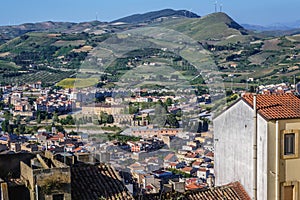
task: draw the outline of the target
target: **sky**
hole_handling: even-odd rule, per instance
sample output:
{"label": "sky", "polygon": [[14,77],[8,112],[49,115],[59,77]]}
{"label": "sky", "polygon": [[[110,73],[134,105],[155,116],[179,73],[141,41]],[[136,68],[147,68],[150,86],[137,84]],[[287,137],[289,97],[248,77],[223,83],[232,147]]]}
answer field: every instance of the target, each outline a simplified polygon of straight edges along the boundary
{"label": "sky", "polygon": [[[82,22],[95,20],[96,18],[100,21],[110,21],[133,14],[140,13],[168,8],[177,9],[183,9],[190,10],[201,16],[214,12],[215,6],[215,0],[25,0],[1,0],[0,25],[13,25],[31,22],[54,21]],[[236,21],[241,24],[268,25],[278,23],[292,22],[300,20],[300,0],[218,0],[218,9],[221,3],[224,11]]]}

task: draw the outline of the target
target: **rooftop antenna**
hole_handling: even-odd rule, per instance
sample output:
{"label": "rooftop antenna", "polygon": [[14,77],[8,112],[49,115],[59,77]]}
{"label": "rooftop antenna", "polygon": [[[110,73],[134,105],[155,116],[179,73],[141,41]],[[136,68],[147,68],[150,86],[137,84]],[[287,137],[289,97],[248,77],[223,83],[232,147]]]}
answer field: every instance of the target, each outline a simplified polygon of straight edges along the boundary
{"label": "rooftop antenna", "polygon": [[217,13],[217,6],[218,2],[216,0],[214,6],[215,4],[215,13]]}
{"label": "rooftop antenna", "polygon": [[223,4],[220,4],[220,12],[222,12],[223,6]]}

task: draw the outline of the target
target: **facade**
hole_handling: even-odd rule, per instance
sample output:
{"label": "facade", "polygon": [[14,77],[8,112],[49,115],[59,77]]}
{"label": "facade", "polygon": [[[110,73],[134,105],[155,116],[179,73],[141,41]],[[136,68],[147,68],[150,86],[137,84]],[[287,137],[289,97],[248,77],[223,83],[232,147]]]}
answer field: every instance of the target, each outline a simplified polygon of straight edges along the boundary
{"label": "facade", "polygon": [[223,185],[234,181],[239,181],[244,187],[248,194],[255,199],[256,195],[258,200],[274,199],[300,199],[300,194],[299,190],[300,172],[298,169],[300,165],[299,150],[300,112],[300,99],[293,94],[257,95],[256,100],[252,94],[246,94],[239,100],[225,111],[214,119],[215,143],[214,141],[215,153],[215,167],[216,185]]}
{"label": "facade", "polygon": [[183,129],[168,128],[170,129],[164,128],[165,129],[157,128],[142,127],[138,127],[136,128],[132,128],[131,131],[131,135],[138,137],[149,138],[147,137],[152,137],[156,136],[161,137],[165,135],[174,136],[175,136]]}
{"label": "facade", "polygon": [[[53,200],[58,199],[71,200],[71,176],[70,167],[56,160],[51,160],[46,158],[42,158],[39,154],[37,157],[31,160],[31,167],[23,162],[20,163],[20,167],[21,173],[20,178],[25,184],[25,185],[29,190],[30,195],[30,199]],[[50,165],[47,163],[51,163]]]}
{"label": "facade", "polygon": [[119,115],[123,113],[125,107],[123,106],[116,105],[102,104],[94,104],[96,105],[92,105],[82,106],[82,114],[89,115],[100,115],[101,113],[102,112],[113,115]]}

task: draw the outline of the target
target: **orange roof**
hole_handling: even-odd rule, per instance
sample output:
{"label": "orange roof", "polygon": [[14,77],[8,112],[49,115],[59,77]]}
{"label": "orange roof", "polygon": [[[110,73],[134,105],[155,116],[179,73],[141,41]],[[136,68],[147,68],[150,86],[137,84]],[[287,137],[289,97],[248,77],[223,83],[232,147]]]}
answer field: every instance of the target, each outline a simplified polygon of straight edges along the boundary
{"label": "orange roof", "polygon": [[193,168],[191,167],[186,167],[180,170],[183,170],[181,171],[189,172],[193,170]]}
{"label": "orange roof", "polygon": [[193,164],[193,166],[197,166],[201,165],[202,162],[195,161],[197,162],[193,162],[192,166]]}
{"label": "orange roof", "polygon": [[77,147],[77,148],[73,150],[73,152],[77,152],[82,150],[82,147]]}
{"label": "orange roof", "polygon": [[213,152],[209,152],[204,156],[213,157],[214,157],[214,153]]}
{"label": "orange roof", "polygon": [[164,159],[165,160],[169,160],[176,154],[171,153],[167,155]]}
{"label": "orange roof", "polygon": [[175,167],[178,163],[176,162],[172,162],[168,165]]}
{"label": "orange roof", "polygon": [[[291,93],[287,93],[283,94],[272,94],[268,95],[258,94],[257,97],[257,109],[258,113],[268,120],[281,119],[285,119],[300,118],[300,99],[295,95]],[[253,108],[253,95],[251,94],[245,94],[242,98],[243,100]]]}
{"label": "orange roof", "polygon": [[186,185],[186,189],[189,190],[195,190],[204,188],[206,186],[203,184],[198,184],[194,182],[193,183]]}

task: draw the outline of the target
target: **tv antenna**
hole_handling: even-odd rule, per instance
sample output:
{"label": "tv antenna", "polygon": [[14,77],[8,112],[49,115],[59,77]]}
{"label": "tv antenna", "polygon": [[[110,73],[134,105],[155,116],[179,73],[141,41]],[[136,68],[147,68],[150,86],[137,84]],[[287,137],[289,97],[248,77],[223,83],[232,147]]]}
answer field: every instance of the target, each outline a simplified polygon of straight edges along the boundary
{"label": "tv antenna", "polygon": [[223,4],[220,4],[220,12],[222,12],[223,6]]}

